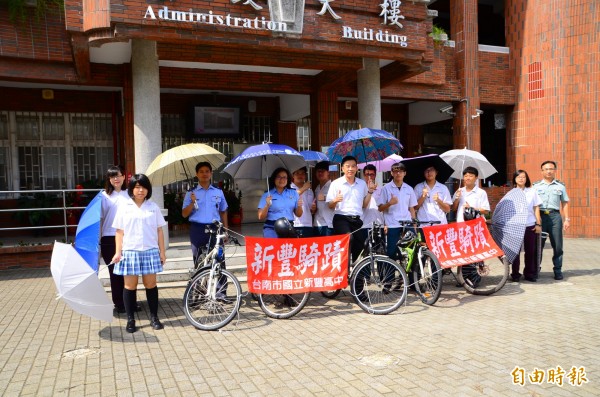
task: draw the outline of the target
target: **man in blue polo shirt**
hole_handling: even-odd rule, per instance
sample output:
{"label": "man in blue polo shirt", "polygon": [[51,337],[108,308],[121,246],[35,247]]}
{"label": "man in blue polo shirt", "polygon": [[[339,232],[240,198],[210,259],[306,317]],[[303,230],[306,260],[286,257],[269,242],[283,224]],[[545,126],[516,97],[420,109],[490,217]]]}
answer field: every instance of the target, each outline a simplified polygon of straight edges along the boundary
{"label": "man in blue polo shirt", "polygon": [[190,239],[193,255],[196,259],[200,250],[204,248],[209,243],[210,235],[206,233],[205,229],[207,225],[211,225],[214,221],[219,220],[223,223],[224,227],[228,228],[227,217],[227,210],[228,206],[223,193],[221,190],[211,185],[212,168],[209,162],[199,162],[196,166],[196,175],[199,182],[196,188],[186,193],[183,203],[182,214],[185,219],[189,216],[190,224]]}

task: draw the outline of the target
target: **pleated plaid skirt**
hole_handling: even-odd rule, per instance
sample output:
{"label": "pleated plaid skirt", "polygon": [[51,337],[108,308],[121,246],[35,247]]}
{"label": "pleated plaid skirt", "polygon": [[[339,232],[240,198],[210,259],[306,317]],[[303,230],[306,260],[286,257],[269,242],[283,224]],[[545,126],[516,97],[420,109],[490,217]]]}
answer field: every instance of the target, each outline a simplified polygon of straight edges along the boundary
{"label": "pleated plaid skirt", "polygon": [[121,261],[115,264],[114,273],[120,275],[136,275],[155,274],[163,271],[163,267],[160,258],[159,250],[156,248],[144,251],[123,251]]}

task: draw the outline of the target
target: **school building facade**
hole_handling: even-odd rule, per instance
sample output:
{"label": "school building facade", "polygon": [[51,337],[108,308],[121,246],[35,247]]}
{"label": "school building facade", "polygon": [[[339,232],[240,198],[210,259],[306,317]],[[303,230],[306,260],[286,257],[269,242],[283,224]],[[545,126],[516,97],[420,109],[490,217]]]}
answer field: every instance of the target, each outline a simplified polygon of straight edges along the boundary
{"label": "school building facade", "polygon": [[566,236],[599,237],[600,125],[599,97],[600,87],[600,6],[593,0],[562,2],[551,0],[376,0],[143,0],[64,0],[62,7],[48,0],[8,1],[0,5],[0,190],[65,189],[102,176],[109,164],[122,163],[129,173],[144,172],[152,160],[165,149],[187,142],[206,142],[227,155],[228,160],[248,146],[265,141],[283,143],[301,150],[322,150],[342,134],[359,126],[382,129],[395,133],[404,146],[403,158],[466,147],[482,152],[500,172],[484,181],[492,198],[501,196],[516,169],[526,169],[534,181],[541,177],[540,163],[550,158],[558,163],[557,177],[565,182],[570,198],[571,228]]}

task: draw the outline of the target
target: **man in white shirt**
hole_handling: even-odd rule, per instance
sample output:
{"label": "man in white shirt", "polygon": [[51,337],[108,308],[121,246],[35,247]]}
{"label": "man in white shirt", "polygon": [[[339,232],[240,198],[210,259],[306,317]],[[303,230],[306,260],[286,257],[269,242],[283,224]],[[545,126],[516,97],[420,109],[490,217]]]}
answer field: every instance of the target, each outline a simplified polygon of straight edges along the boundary
{"label": "man in white shirt", "polygon": [[490,209],[487,193],[482,189],[477,186],[478,170],[473,167],[466,167],[463,171],[463,176],[464,186],[456,191],[453,198],[452,210],[457,212],[457,222],[464,222],[464,210],[467,208],[473,208],[479,211],[484,216],[489,213]]}
{"label": "man in white shirt", "polygon": [[403,182],[406,172],[406,167],[401,163],[395,163],[391,169],[393,180],[384,186],[378,201],[378,209],[383,212],[385,223],[387,227],[387,255],[393,259],[397,259],[397,250],[396,246],[402,229],[398,221],[409,221],[415,218],[415,212],[414,208],[417,204],[417,200],[413,189],[407,184]]}
{"label": "man in white shirt", "polygon": [[330,187],[331,183],[329,175],[329,167],[330,163],[327,161],[322,161],[316,164],[315,168],[318,185],[314,190],[314,194],[316,205],[316,210],[313,223],[315,231],[315,235],[320,236],[328,236],[333,234],[333,227],[332,223],[334,212],[334,210],[329,207],[326,201],[326,197]]}
{"label": "man in white shirt", "polygon": [[450,211],[452,202],[448,188],[444,184],[437,182],[436,178],[438,173],[433,165],[424,170],[425,181],[416,185],[414,189],[415,196],[417,197],[417,217],[419,221],[439,221],[443,224],[447,224],[446,214]]}
{"label": "man in white shirt", "polygon": [[363,246],[368,236],[368,232],[371,228],[374,221],[382,225],[384,224],[383,214],[379,210],[377,203],[382,190],[382,188],[377,185],[375,180],[377,171],[376,167],[372,164],[367,164],[362,171],[363,180],[368,183],[372,182],[374,186],[373,193],[367,207],[363,211],[363,224],[360,231],[356,233],[358,238],[363,242]]}
{"label": "man in white shirt", "polygon": [[296,190],[299,196],[302,200],[302,215],[299,217],[294,214],[294,227],[298,235],[305,238],[313,236],[313,222],[312,215],[314,212],[311,207],[312,207],[314,199],[314,195],[309,183],[306,181],[307,177],[307,167],[303,167],[294,171],[292,174],[293,183],[291,184],[291,188]]}
{"label": "man in white shirt", "polygon": [[372,195],[376,186],[373,182],[369,182],[369,185],[363,180],[356,178],[356,173],[358,169],[356,157],[351,156],[347,156],[342,159],[341,167],[344,175],[331,183],[326,199],[329,208],[334,210],[334,214],[332,224],[335,235],[344,234],[350,234],[350,244],[352,257],[352,261],[357,259],[362,249],[363,242],[357,238],[353,238],[352,234],[361,228],[362,224],[363,209],[368,206]]}

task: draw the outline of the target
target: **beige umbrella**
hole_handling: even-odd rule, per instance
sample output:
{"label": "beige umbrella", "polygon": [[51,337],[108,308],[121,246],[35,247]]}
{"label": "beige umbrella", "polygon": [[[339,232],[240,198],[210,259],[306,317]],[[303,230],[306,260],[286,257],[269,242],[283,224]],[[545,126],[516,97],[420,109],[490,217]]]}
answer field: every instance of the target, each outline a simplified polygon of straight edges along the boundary
{"label": "beige umbrella", "polygon": [[193,179],[195,175],[195,167],[198,162],[204,161],[209,162],[214,170],[223,164],[225,159],[225,155],[206,144],[192,143],[182,145],[169,149],[156,157],[145,172],[152,183],[158,185],[165,185],[185,180]]}

